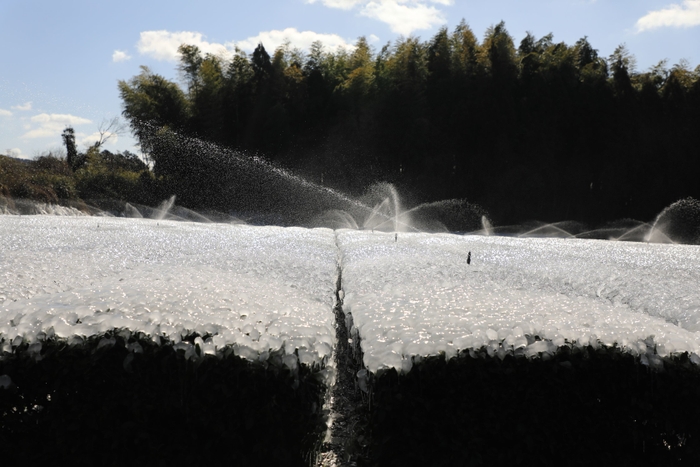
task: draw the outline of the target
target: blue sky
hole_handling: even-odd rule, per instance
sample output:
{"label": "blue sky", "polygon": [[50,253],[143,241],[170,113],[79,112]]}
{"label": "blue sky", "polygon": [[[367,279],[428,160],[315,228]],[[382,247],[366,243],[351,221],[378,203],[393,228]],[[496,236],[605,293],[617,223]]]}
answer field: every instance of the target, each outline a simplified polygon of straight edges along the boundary
{"label": "blue sky", "polygon": [[[194,43],[205,51],[225,53],[237,46],[250,53],[260,40],[270,53],[286,39],[303,49],[319,38],[330,48],[349,47],[362,35],[378,48],[403,36],[413,35],[428,41],[443,24],[451,30],[464,18],[479,38],[488,27],[503,20],[517,45],[529,30],[538,38],[551,32],[555,40],[572,44],[583,36],[606,58],[623,42],[637,59],[637,70],[642,71],[667,58],[669,67],[685,58],[693,69],[700,63],[700,0],[285,0],[257,1],[167,0],[123,0],[116,2],[81,0],[0,0],[0,153],[29,158],[62,147],[61,132],[67,125],[74,126],[81,149],[92,142],[102,123],[122,113],[116,82],[138,74],[140,64],[176,81],[176,49],[180,42]],[[138,151],[129,133],[109,139],[106,149]]]}

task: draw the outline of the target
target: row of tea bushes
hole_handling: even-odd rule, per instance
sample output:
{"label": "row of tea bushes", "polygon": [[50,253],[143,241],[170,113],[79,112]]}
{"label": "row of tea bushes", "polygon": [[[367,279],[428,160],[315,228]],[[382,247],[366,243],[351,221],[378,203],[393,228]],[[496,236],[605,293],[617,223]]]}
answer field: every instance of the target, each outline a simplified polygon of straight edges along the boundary
{"label": "row of tea bushes", "polygon": [[211,462],[215,465],[272,465],[289,466],[306,465],[316,450],[326,426],[322,406],[326,388],[326,376],[318,365],[288,365],[283,351],[270,354],[267,360],[254,362],[237,356],[233,347],[212,356],[203,350],[201,336],[187,336],[177,344],[164,340],[159,344],[149,337],[117,331],[71,343],[58,339],[48,339],[38,348],[22,344],[11,352],[4,352],[0,361],[0,373],[3,384],[0,388],[0,448],[5,466],[43,462],[70,461],[75,465],[122,465],[183,465],[190,462]]}

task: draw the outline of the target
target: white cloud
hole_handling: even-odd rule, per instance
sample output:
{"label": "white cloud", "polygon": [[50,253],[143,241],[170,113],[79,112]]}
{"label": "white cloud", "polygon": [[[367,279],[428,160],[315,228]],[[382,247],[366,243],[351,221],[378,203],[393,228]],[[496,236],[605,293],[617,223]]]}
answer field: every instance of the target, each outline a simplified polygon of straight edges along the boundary
{"label": "white cloud", "polygon": [[292,47],[307,50],[314,41],[321,41],[326,48],[334,49],[341,47],[351,50],[355,47],[338,35],[318,33],[311,31],[299,31],[295,28],[287,28],[283,30],[265,31],[240,41],[231,41],[224,44],[207,42],[201,33],[184,31],[179,32],[159,31],[149,31],[141,32],[137,47],[140,53],[162,61],[179,61],[178,47],[182,44],[195,45],[204,53],[208,53],[225,58],[231,58],[237,47],[247,52],[251,52],[262,42],[269,54],[288,41]]}
{"label": "white cloud", "polygon": [[683,0],[681,4],[672,4],[663,9],[652,11],[648,13],[636,22],[636,28],[639,33],[645,31],[665,27],[683,27],[685,28],[700,25],[700,0]]}
{"label": "white cloud", "polygon": [[204,53],[209,53],[218,56],[230,57],[231,53],[224,45],[216,43],[211,43],[204,40],[204,36],[200,33],[187,31],[171,32],[164,30],[157,31],[145,31],[140,33],[140,39],[137,45],[139,53],[149,56],[157,60],[175,62],[179,60],[178,47],[183,44],[195,45]]}
{"label": "white cloud", "polygon": [[23,104],[11,107],[12,109],[22,111],[28,111],[32,109],[32,102],[30,101]]}
{"label": "white cloud", "polygon": [[[336,8],[346,10],[351,10],[358,6],[360,15],[381,21],[387,24],[393,32],[408,35],[417,30],[425,30],[446,23],[446,19],[442,11],[429,4],[434,4],[442,6],[450,6],[454,4],[454,0],[320,0],[322,4],[330,8]],[[315,3],[319,0],[307,0],[307,3]]]}
{"label": "white cloud", "polygon": [[11,111],[3,109],[0,109],[0,117],[10,117],[14,114]]}
{"label": "white cloud", "polygon": [[31,157],[23,153],[21,149],[19,148],[11,148],[6,150],[6,155],[16,158],[21,159],[31,159]]}
{"label": "white cloud", "polygon": [[364,5],[359,14],[384,22],[389,25],[390,29],[397,34],[410,35],[413,31],[427,29],[437,26],[446,22],[445,18],[441,11],[432,6],[429,6],[424,3],[418,2],[380,1],[372,1]]}
{"label": "white cloud", "polygon": [[114,62],[118,62],[127,61],[131,59],[131,57],[127,52],[119,50],[115,50],[112,55],[112,61]]}
{"label": "white cloud", "polygon": [[314,41],[321,41],[326,48],[333,50],[342,47],[351,50],[355,47],[336,34],[328,34],[318,33],[311,31],[299,31],[295,28],[287,28],[283,30],[275,30],[262,32],[255,36],[250,37],[242,41],[226,43],[232,49],[235,44],[244,51],[251,52],[256,48],[259,43],[263,44],[266,50],[270,53],[289,40],[291,47],[296,47],[307,51]]}
{"label": "white cloud", "polygon": [[29,121],[33,122],[27,132],[21,136],[24,139],[28,139],[54,137],[60,136],[66,126],[74,126],[92,123],[91,120],[67,114],[49,114],[43,113],[32,117]]}
{"label": "white cloud", "polygon": [[[366,0],[321,0],[322,4],[330,8],[334,8],[346,10],[349,10],[362,3],[366,3]],[[307,3],[313,4],[319,0],[307,0]]]}
{"label": "white cloud", "polygon": [[56,123],[70,125],[76,125],[90,123],[92,121],[81,117],[74,116],[69,114],[49,114],[44,113],[31,117],[30,121],[43,124],[50,123]]}

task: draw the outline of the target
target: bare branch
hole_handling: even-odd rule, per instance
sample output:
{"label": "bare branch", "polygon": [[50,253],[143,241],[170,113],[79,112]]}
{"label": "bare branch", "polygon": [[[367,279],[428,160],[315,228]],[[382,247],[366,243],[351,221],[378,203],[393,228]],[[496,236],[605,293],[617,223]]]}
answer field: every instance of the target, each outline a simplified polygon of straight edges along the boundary
{"label": "bare branch", "polygon": [[126,125],[120,121],[119,117],[114,117],[109,120],[104,118],[98,127],[99,138],[93,145],[93,147],[98,148],[105,144],[108,140],[114,136],[119,136],[124,134],[126,130]]}

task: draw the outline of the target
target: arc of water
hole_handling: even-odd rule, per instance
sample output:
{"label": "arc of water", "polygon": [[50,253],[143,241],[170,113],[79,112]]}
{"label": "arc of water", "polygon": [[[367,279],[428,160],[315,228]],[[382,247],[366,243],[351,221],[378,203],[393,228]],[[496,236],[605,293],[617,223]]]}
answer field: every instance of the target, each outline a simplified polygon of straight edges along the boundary
{"label": "arc of water", "polygon": [[[312,190],[323,195],[328,195],[349,205],[372,214],[373,208],[364,203],[331,188],[317,184],[285,170],[256,155],[243,157],[243,155],[237,151],[204,141],[200,139],[181,135],[173,131],[169,136],[173,138],[177,144],[183,147],[190,145],[196,145],[199,152],[213,161],[224,159],[245,169],[252,167],[263,170],[267,173],[280,177],[301,187]],[[386,183],[385,185],[389,192],[389,197],[393,207],[393,212],[388,215],[379,212],[379,216],[389,219],[393,217],[393,226],[396,231],[399,227],[419,231],[411,226],[409,222],[402,221],[399,217],[406,214],[402,213],[400,200],[397,191],[393,185]],[[145,127],[149,128],[153,138],[157,138],[163,127],[154,122],[141,122]],[[163,218],[171,206],[164,206],[161,210]],[[214,149],[210,151],[200,151],[206,147]]]}
{"label": "arc of water", "polygon": [[490,236],[493,234],[493,227],[491,223],[488,218],[484,215],[483,214],[481,218],[483,230],[485,235]]}
{"label": "arc of water", "polygon": [[130,203],[126,203],[124,208],[124,212],[126,216],[126,217],[137,218],[143,218],[143,216],[139,210],[131,204]]}
{"label": "arc of water", "polygon": [[393,208],[394,218],[393,223],[394,231],[397,232],[399,223],[399,215],[401,212],[401,207],[397,190],[395,188],[393,185],[389,184],[390,197],[393,204]]}
{"label": "arc of water", "polygon": [[630,229],[617,238],[618,241],[623,241],[640,232],[637,232],[644,229],[648,229],[644,236],[645,241],[648,241],[647,238],[652,228],[648,223],[644,223]]}
{"label": "arc of water", "polygon": [[172,207],[174,205],[176,196],[172,195],[169,199],[162,202],[156,210],[154,218],[156,220],[162,220],[167,216],[168,212]]}
{"label": "arc of water", "polygon": [[574,235],[559,227],[554,223],[552,224],[546,224],[521,234],[517,237],[526,237],[545,230],[545,229],[550,228],[554,229],[554,230],[563,234],[568,238],[574,238]]}

